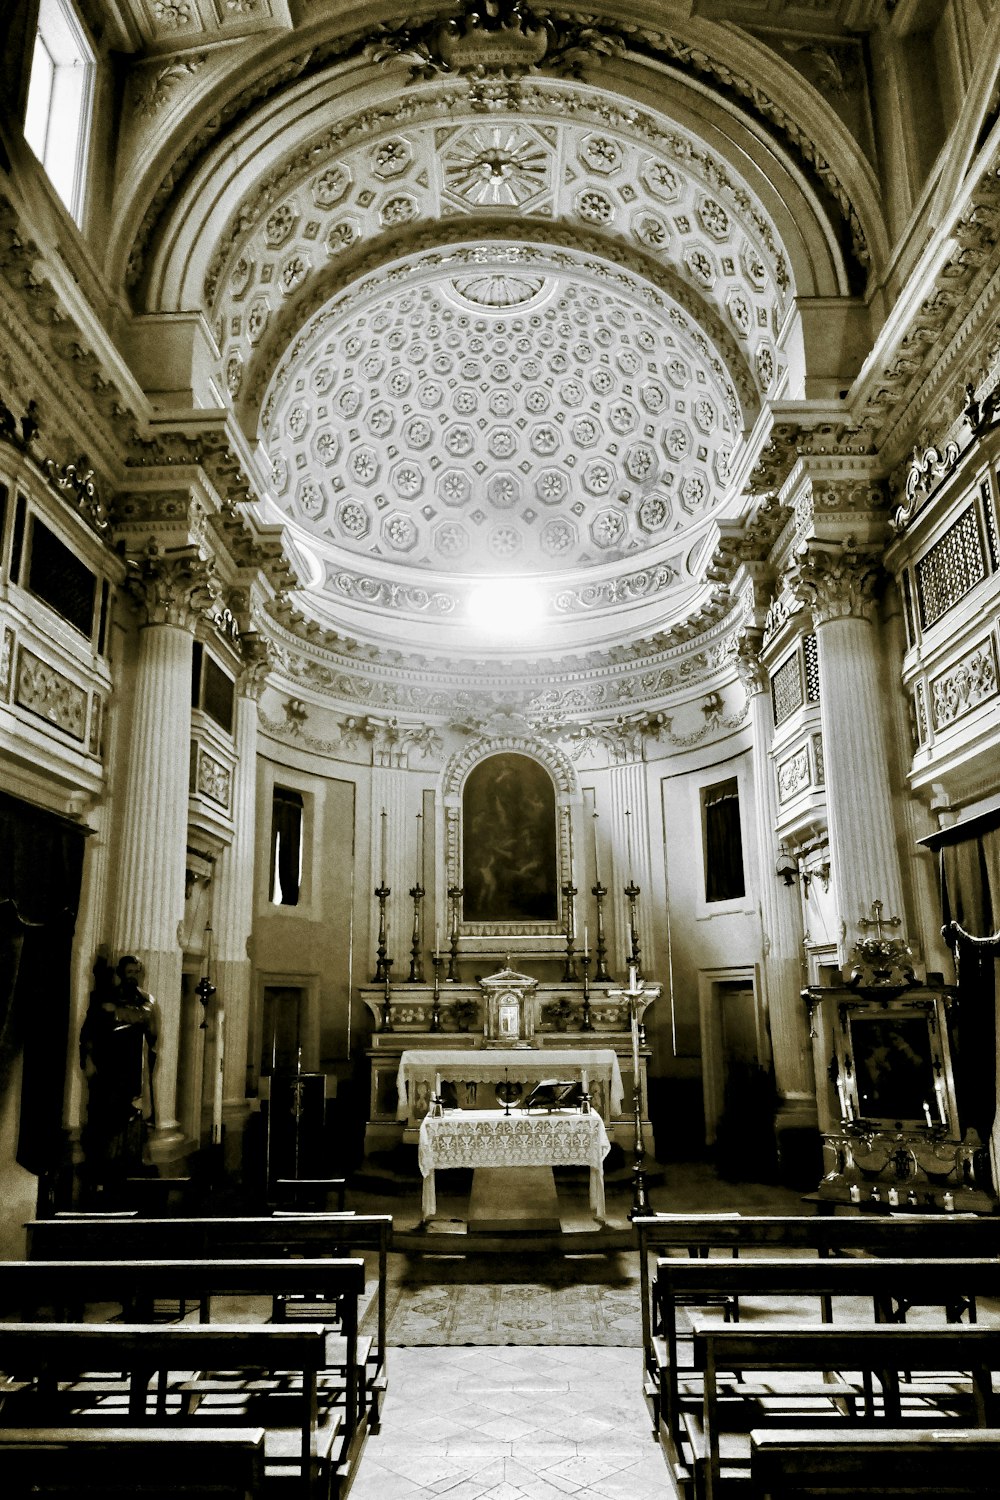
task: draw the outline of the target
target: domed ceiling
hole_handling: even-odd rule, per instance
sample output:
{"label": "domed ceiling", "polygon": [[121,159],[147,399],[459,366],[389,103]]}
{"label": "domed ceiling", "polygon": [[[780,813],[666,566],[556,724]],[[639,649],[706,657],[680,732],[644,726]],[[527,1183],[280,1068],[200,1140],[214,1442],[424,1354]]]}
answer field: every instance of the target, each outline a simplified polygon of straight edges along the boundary
{"label": "domed ceiling", "polygon": [[476,581],[497,577],[534,579],[550,648],[590,647],[679,617],[698,589],[712,518],[725,512],[743,443],[765,399],[780,390],[785,366],[780,344],[794,288],[773,224],[743,182],[698,139],[650,113],[610,104],[598,91],[575,88],[570,121],[564,87],[539,81],[532,119],[489,119],[449,97],[446,122],[432,92],[406,100],[404,130],[387,109],[344,121],[271,173],[239,207],[204,280],[229,393],[255,419],[272,473],[272,510],[286,523],[310,574],[307,608],[329,626],[389,641],[407,619],[407,644],[452,651]]}

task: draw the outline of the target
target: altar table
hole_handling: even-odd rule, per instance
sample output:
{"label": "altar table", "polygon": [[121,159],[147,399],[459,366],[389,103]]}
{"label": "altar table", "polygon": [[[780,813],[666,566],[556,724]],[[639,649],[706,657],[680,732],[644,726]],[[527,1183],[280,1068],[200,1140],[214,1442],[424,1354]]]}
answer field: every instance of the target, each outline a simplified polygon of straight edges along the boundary
{"label": "altar table", "polygon": [[590,1169],[590,1204],[595,1217],[603,1220],[605,1213],[603,1162],[611,1147],[603,1119],[594,1111],[513,1112],[509,1115],[497,1110],[458,1110],[439,1116],[426,1116],[420,1126],[418,1160],[423,1182],[422,1210],[424,1219],[432,1218],[436,1211],[435,1169],[457,1168],[587,1165]]}
{"label": "altar table", "polygon": [[508,1079],[526,1084],[525,1093],[541,1079],[554,1078],[585,1079],[594,1096],[592,1102],[594,1111],[609,1118],[620,1114],[625,1097],[618,1055],[610,1048],[558,1048],[484,1049],[450,1047],[434,1049],[406,1049],[401,1055],[397,1075],[397,1118],[415,1123],[426,1114],[438,1074],[443,1081],[462,1083],[467,1094],[475,1094],[480,1083],[490,1086],[490,1103],[495,1085]]}

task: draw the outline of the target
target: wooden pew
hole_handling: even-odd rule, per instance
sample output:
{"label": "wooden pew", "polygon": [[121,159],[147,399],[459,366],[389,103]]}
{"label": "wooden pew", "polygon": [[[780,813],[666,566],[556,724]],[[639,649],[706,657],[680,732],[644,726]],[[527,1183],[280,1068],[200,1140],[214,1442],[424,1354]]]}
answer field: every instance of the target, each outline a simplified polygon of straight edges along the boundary
{"label": "wooden pew", "polygon": [[40,1309],[49,1309],[62,1320],[81,1318],[86,1304],[117,1303],[127,1321],[150,1322],[158,1298],[198,1304],[202,1324],[211,1322],[211,1298],[223,1295],[262,1295],[272,1299],[288,1294],[323,1298],[329,1315],[337,1313],[339,1338],[330,1346],[334,1369],[344,1375],[344,1429],[350,1462],[355,1462],[366,1433],[367,1401],[364,1384],[371,1339],[358,1339],[358,1302],[365,1288],[364,1260],[352,1259],[197,1261],[0,1261],[0,1307],[24,1320],[35,1318]]}
{"label": "wooden pew", "polygon": [[387,1381],[387,1260],[392,1228],[391,1215],[315,1214],[214,1218],[123,1219],[110,1222],[91,1219],[40,1219],[27,1223],[27,1259],[68,1260],[137,1259],[165,1260],[252,1259],[283,1256],[351,1256],[366,1251],[377,1254],[376,1330],[366,1374],[370,1431],[378,1432]]}
{"label": "wooden pew", "polygon": [[842,1500],[861,1500],[889,1494],[933,1497],[937,1500],[997,1496],[1000,1470],[1000,1433],[983,1429],[947,1429],[916,1433],[905,1430],[857,1429],[834,1434],[826,1429],[789,1432],[756,1431],[751,1434],[750,1483],[756,1500],[809,1500],[816,1496],[838,1497]]}
{"label": "wooden pew", "polygon": [[[749,1493],[750,1431],[767,1426],[844,1429],[863,1402],[862,1420],[900,1427],[904,1420],[904,1396],[907,1423],[937,1429],[945,1425],[987,1427],[996,1425],[998,1403],[992,1388],[993,1372],[1000,1370],[1000,1330],[968,1325],[907,1326],[759,1325],[752,1329],[734,1325],[703,1326],[696,1323],[693,1338],[693,1368],[702,1375],[702,1393],[681,1402],[685,1439],[679,1450],[667,1452],[679,1491],[694,1494],[704,1500],[718,1500],[719,1494]],[[783,1399],[765,1385],[747,1382],[751,1372],[791,1372],[809,1379],[790,1388]],[[873,1396],[877,1380],[884,1409],[879,1417]],[[912,1381],[915,1372],[938,1378],[928,1383]],[[851,1379],[831,1380],[831,1372],[850,1372]],[[740,1371],[739,1381],[727,1383],[724,1373]],[[725,1465],[719,1460],[725,1439]],[[909,1377],[904,1388],[899,1379],[904,1373]],[[923,1400],[922,1414],[913,1410]]]}
{"label": "wooden pew", "polygon": [[798,1260],[783,1258],[746,1260],[659,1260],[653,1288],[656,1370],[646,1372],[646,1395],[652,1399],[658,1430],[669,1429],[674,1443],[678,1442],[678,1397],[683,1372],[679,1368],[678,1310],[682,1307],[756,1296],[772,1300],[789,1297],[816,1297],[826,1312],[833,1297],[849,1297],[871,1301],[873,1321],[887,1323],[900,1321],[899,1305],[940,1305],[946,1307],[949,1322],[957,1322],[964,1307],[974,1306],[976,1297],[1000,1297],[1000,1260],[857,1259]]}
{"label": "wooden pew", "polygon": [[[645,1374],[652,1377],[656,1369],[650,1259],[671,1251],[703,1258],[716,1249],[738,1258],[742,1251],[770,1253],[790,1251],[801,1256],[831,1257],[853,1253],[893,1257],[978,1258],[1000,1256],[1000,1217],[954,1217],[943,1215],[744,1216],[731,1214],[681,1215],[659,1214],[633,1220],[639,1249],[641,1311]],[[655,1389],[646,1393],[656,1426]]]}
{"label": "wooden pew", "polygon": [[[162,1421],[171,1432],[180,1421],[211,1426],[264,1426],[265,1477],[295,1480],[298,1491],[310,1500],[338,1493],[338,1471],[344,1459],[340,1414],[319,1407],[320,1378],[334,1352],[334,1336],[322,1326],[17,1323],[0,1325],[0,1369],[8,1373],[9,1387],[3,1401],[2,1416],[13,1427],[50,1426],[116,1427]],[[179,1385],[169,1392],[169,1376],[216,1369],[281,1375],[281,1392],[249,1393],[262,1421],[237,1412],[235,1424],[208,1401],[192,1400]],[[82,1372],[111,1372],[126,1378],[124,1404],[80,1377]],[[158,1375],[151,1412],[149,1382]],[[170,1393],[176,1397],[178,1410],[170,1410]]]}
{"label": "wooden pew", "polygon": [[26,1500],[35,1496],[93,1496],[95,1500],[138,1494],[149,1500],[259,1500],[264,1486],[264,1431],[262,1427],[165,1429],[130,1426],[118,1428],[0,1428],[0,1469],[5,1500]]}

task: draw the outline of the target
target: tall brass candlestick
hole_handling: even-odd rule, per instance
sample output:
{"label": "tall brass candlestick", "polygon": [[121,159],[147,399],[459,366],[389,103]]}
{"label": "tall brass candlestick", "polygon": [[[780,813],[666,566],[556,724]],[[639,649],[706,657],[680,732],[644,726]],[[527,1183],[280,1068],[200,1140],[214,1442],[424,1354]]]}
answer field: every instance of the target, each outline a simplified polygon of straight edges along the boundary
{"label": "tall brass candlestick", "polygon": [[384,990],[383,999],[381,1009],[381,1031],[390,1032],[394,1030],[391,1017],[391,1000],[390,971],[393,961],[386,958],[385,963]]}
{"label": "tall brass candlestick", "polygon": [[607,950],[604,924],[603,903],[608,891],[598,880],[592,890],[596,903],[596,953],[595,982],[601,983],[610,981],[612,977],[607,967],[606,958]]}
{"label": "tall brass candlestick", "polygon": [[425,893],[423,886],[419,883],[408,891],[414,905],[414,909],[411,948],[411,955],[408,979],[409,983],[424,983],[424,972],[421,948],[422,944],[421,925],[421,906]]}
{"label": "tall brass candlestick", "polygon": [[430,1029],[433,1034],[441,1031],[440,990],[440,971],[444,961],[443,957],[436,945],[432,958],[432,963],[434,972],[433,983],[432,1011]]}
{"label": "tall brass candlestick", "polygon": [[388,981],[388,971],[392,961],[387,959],[387,934],[386,903],[391,892],[383,879],[374,892],[379,904],[379,920],[377,946],[377,962],[376,969],[372,982],[376,984]]}
{"label": "tall brass candlestick", "polygon": [[629,903],[630,951],[628,959],[629,967],[634,966],[637,971],[641,972],[640,951],[636,917],[636,903],[641,890],[631,879],[624,891]]}
{"label": "tall brass candlestick", "polygon": [[563,978],[563,982],[573,982],[576,978],[576,973],[574,957],[575,923],[575,909],[574,905],[577,889],[571,882],[562,887],[565,906],[566,956]]}
{"label": "tall brass candlestick", "polygon": [[450,904],[451,922],[449,964],[446,979],[450,982],[457,982],[459,978],[457,965],[458,959],[458,944],[459,904],[463,895],[463,888],[456,885],[448,888],[448,896]]}

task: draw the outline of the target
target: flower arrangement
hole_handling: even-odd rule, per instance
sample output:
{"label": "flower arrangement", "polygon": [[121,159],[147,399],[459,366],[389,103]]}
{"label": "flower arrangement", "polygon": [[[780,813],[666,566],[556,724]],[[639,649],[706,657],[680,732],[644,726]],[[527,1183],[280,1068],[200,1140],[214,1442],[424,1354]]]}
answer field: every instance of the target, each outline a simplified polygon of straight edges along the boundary
{"label": "flower arrangement", "polygon": [[466,998],[457,1000],[451,1007],[451,1011],[455,1019],[459,1031],[468,1031],[473,1020],[479,1015],[479,1002]]}
{"label": "flower arrangement", "polygon": [[563,996],[551,1001],[545,1006],[544,1011],[547,1020],[560,1030],[566,1030],[569,1019],[574,1015],[574,1007],[568,998]]}

